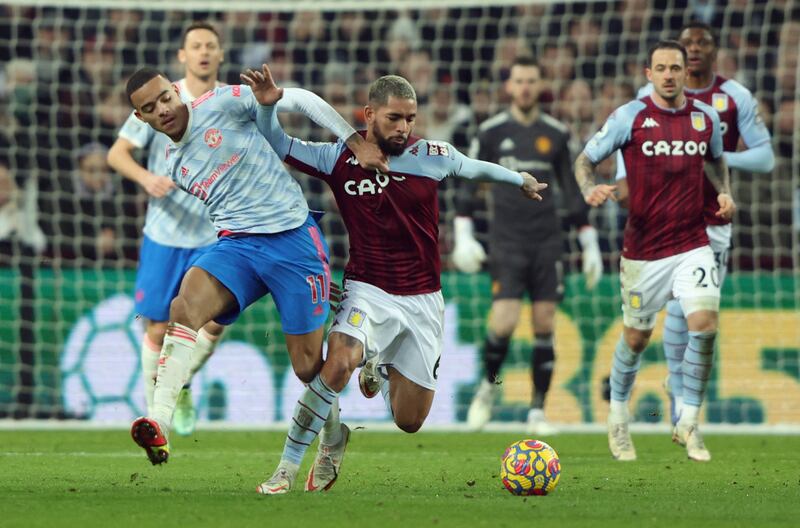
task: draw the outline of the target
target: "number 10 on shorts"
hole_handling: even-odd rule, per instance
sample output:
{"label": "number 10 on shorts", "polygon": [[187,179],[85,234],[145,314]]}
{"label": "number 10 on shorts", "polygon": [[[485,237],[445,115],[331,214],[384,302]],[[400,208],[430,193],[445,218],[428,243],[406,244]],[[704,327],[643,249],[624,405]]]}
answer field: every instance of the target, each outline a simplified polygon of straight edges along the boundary
{"label": "number 10 on shorts", "polygon": [[306,276],[306,280],[309,285],[311,290],[312,304],[316,304],[320,302],[326,302],[329,297],[329,284],[325,279],[325,275],[319,274],[315,276],[313,275]]}

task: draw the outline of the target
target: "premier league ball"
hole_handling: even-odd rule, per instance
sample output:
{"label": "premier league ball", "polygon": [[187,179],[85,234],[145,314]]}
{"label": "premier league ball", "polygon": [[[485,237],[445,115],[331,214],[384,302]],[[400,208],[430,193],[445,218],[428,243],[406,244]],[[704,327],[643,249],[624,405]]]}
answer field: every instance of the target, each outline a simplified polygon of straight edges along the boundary
{"label": "premier league ball", "polygon": [[528,439],[516,442],[507,448],[502,458],[501,477],[503,484],[508,491],[515,495],[545,495],[553,491],[558,483],[561,471],[559,458],[555,450],[547,444],[541,441]]}

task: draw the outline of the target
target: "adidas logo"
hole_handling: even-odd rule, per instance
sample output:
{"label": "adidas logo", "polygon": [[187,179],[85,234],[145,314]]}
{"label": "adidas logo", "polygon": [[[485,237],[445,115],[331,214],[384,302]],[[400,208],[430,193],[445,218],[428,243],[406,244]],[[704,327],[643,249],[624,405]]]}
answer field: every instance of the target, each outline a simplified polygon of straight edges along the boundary
{"label": "adidas logo", "polygon": [[652,118],[648,117],[644,120],[642,127],[645,128],[650,128],[659,127],[658,123]]}
{"label": "adidas logo", "polygon": [[515,144],[513,140],[510,138],[506,138],[500,143],[499,148],[499,149],[504,151],[511,150],[515,148]]}

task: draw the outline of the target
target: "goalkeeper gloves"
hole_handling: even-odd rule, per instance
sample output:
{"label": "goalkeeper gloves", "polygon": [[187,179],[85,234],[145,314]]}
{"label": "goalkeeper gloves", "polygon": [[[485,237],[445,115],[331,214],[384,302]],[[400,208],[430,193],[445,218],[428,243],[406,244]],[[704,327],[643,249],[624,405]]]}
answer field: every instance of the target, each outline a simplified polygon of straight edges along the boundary
{"label": "goalkeeper gloves", "polygon": [[481,268],[482,264],[486,259],[486,254],[482,246],[474,237],[472,219],[468,217],[456,217],[454,223],[455,244],[452,255],[452,262],[458,270],[467,273],[473,273],[478,272]]}
{"label": "goalkeeper gloves", "polygon": [[603,273],[603,263],[598,241],[598,234],[596,229],[591,226],[585,226],[579,231],[578,236],[582,249],[582,270],[588,290],[593,290],[596,286]]}

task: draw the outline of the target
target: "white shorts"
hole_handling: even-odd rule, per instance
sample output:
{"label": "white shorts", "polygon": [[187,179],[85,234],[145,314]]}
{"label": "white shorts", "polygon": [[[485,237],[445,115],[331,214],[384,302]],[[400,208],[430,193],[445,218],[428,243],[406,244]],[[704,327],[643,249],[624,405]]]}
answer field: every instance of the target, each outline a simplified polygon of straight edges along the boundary
{"label": "white shorts", "polygon": [[719,311],[720,283],[719,270],[715,262],[714,254],[708,245],[679,254],[654,261],[622,259],[620,277],[624,326],[641,330],[651,330],[655,325],[655,316],[671,298],[678,300],[685,315],[704,310]]}
{"label": "white shorts", "polygon": [[392,295],[377,287],[363,282],[348,280],[345,284],[343,299],[338,308],[329,332],[340,332],[358,339],[364,344],[366,361],[378,356],[378,365],[382,367],[393,367],[403,376],[418,385],[430,390],[435,390],[443,344],[444,302],[441,291],[417,295]]}
{"label": "white shorts", "polygon": [[714,254],[715,261],[719,270],[719,282],[723,285],[727,272],[729,258],[732,234],[732,223],[721,225],[707,225],[706,231],[710,241],[710,246]]}

